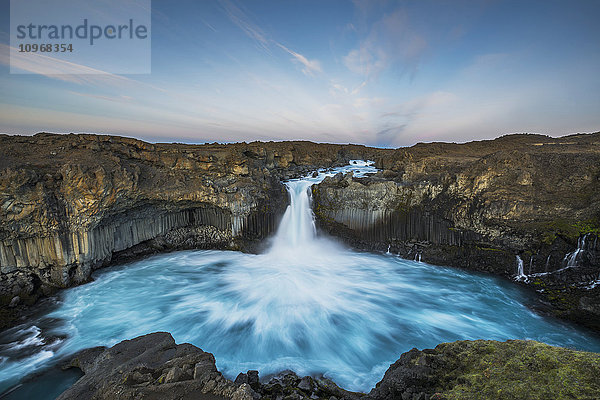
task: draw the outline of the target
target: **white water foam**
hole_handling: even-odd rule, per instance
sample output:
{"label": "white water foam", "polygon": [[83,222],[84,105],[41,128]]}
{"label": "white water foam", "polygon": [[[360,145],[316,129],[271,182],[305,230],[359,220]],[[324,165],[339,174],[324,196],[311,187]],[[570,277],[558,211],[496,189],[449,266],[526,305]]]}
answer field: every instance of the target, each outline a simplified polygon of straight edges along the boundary
{"label": "white water foam", "polygon": [[[324,374],[343,387],[352,390],[368,390],[379,381],[390,364],[411,347],[429,348],[443,342],[465,339],[532,339],[589,350],[600,350],[600,342],[573,328],[535,315],[523,303],[526,297],[520,288],[501,279],[449,268],[436,267],[390,255],[355,252],[315,233],[310,194],[310,185],[337,171],[321,171],[318,176],[287,182],[290,204],[268,252],[258,255],[227,251],[192,251],[164,254],[130,264],[97,271],[94,282],[64,291],[62,303],[48,316],[62,322],[46,333],[67,337],[55,356],[62,356],[87,347],[112,344],[154,331],[170,331],[178,343],[190,342],[215,355],[218,367],[229,379],[250,369],[258,369],[262,376],[288,369],[304,374]],[[35,352],[40,361],[35,363],[6,360],[0,372],[0,387],[43,364],[48,353]],[[359,176],[371,166],[356,161],[343,170],[357,169],[354,176]]]}

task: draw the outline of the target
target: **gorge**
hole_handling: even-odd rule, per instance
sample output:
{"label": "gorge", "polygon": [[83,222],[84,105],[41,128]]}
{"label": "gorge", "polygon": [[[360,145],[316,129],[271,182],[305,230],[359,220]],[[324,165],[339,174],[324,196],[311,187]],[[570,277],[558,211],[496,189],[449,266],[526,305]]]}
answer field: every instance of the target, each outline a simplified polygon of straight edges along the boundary
{"label": "gorge", "polygon": [[[230,378],[242,370],[257,368],[266,375],[291,366],[301,374],[325,373],[347,389],[364,391],[373,386],[396,356],[416,345],[421,348],[459,339],[532,339],[585,350],[598,351],[597,337],[550,319],[541,319],[526,306],[599,329],[598,247],[600,134],[580,135],[554,139],[538,135],[513,135],[486,142],[418,145],[408,149],[389,150],[346,145],[325,145],[303,142],[218,145],[153,145],[131,139],[85,135],[39,135],[32,138],[2,136],[0,258],[3,317],[7,326],[16,324],[24,305],[63,288],[89,281],[93,270],[110,264],[123,266],[97,271],[93,282],[67,291],[49,317],[64,321],[87,338],[97,332],[98,338],[80,343],[59,324],[54,326],[57,350],[65,355],[88,346],[109,344],[138,335],[162,329],[216,354],[218,367]],[[322,176],[288,181],[317,169],[343,166],[353,159],[373,159],[379,171],[365,177],[359,170],[367,166],[354,163],[341,172],[359,167],[356,174],[331,172],[320,184]],[[391,253],[386,255],[352,251],[323,238],[314,241],[317,228],[358,249]],[[171,317],[194,315],[190,304],[209,307],[193,318],[200,326],[169,322]],[[137,328],[131,331],[110,321],[120,302],[124,307],[115,316],[129,315]],[[538,291],[535,295],[497,277],[474,274],[465,270],[486,272],[514,279]],[[129,265],[123,262],[153,253],[187,249],[212,249],[155,256]],[[29,336],[18,340],[53,342],[29,326]],[[224,349],[234,343],[246,357],[235,361]],[[148,282],[136,296],[128,290],[137,282]],[[277,308],[295,311],[282,316],[264,311]],[[273,349],[281,349],[282,363],[273,363]],[[334,344],[353,349],[348,353],[332,351]],[[280,182],[285,179],[292,203],[287,208],[287,191]],[[309,208],[309,192],[313,197],[314,222]],[[457,267],[463,270],[434,267],[428,263]],[[263,239],[272,236],[270,251]],[[221,332],[208,338],[203,332]],[[321,368],[313,365],[320,356]],[[285,275],[275,282],[269,277]],[[365,371],[351,369],[360,364]],[[354,326],[357,332],[342,330]]]}

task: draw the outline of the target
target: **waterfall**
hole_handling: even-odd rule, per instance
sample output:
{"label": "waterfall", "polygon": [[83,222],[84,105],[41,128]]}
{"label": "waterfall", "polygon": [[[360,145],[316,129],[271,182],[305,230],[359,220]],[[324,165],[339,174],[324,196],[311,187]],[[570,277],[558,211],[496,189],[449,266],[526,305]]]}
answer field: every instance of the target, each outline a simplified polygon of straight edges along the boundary
{"label": "waterfall", "polygon": [[578,246],[576,250],[566,255],[562,263],[566,263],[565,268],[576,267],[581,257],[581,255],[584,251],[588,234],[585,234],[578,239]]}
{"label": "waterfall", "polygon": [[309,189],[315,182],[304,180],[287,181],[285,184],[290,197],[290,203],[285,212],[273,242],[273,248],[296,248],[301,247],[313,241],[316,236],[316,229],[314,217],[311,206],[311,193]]}
{"label": "waterfall", "polygon": [[521,281],[519,280],[527,279],[527,277],[524,273],[524,265],[523,261],[519,255],[516,255],[517,269],[517,275],[515,276],[515,280]]}
{"label": "waterfall", "polygon": [[530,259],[529,268],[528,273],[530,274],[532,273],[533,265],[533,256],[531,256]]}
{"label": "waterfall", "polygon": [[320,182],[328,176],[333,176],[339,172],[347,173],[352,172],[354,177],[362,177],[377,171],[372,161],[351,160],[350,165],[339,167],[329,171],[320,170],[316,175],[291,180],[284,183],[288,192],[290,201],[275,235],[272,241],[271,247],[267,254],[279,260],[284,258],[294,265],[298,260],[317,259],[328,252],[334,251],[339,248],[335,243],[325,238],[319,238],[317,241],[315,219],[312,209],[312,201],[311,186]]}
{"label": "waterfall", "polygon": [[[582,256],[585,251],[586,242],[588,238],[588,234],[585,234],[578,239],[578,246],[573,252],[567,253],[563,259],[561,268],[554,271],[548,271],[550,259],[551,255],[548,255],[546,262],[545,272],[541,273],[536,273],[524,276],[528,278],[533,277],[539,277],[546,276],[552,274],[560,273],[570,268],[577,267],[579,262],[581,261]],[[515,279],[519,280],[519,274]]]}

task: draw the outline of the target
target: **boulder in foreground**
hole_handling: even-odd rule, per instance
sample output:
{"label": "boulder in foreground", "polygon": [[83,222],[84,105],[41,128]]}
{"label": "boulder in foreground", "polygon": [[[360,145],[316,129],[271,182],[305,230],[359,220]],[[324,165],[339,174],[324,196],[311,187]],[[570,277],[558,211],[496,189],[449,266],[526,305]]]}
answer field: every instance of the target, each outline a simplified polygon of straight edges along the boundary
{"label": "boulder in foreground", "polygon": [[384,377],[370,393],[369,397],[375,400],[394,399],[489,399],[600,399],[600,354],[572,350],[532,341],[514,340],[503,342],[484,340],[462,341],[440,344],[434,349],[419,350],[415,349],[405,353],[387,370]]}

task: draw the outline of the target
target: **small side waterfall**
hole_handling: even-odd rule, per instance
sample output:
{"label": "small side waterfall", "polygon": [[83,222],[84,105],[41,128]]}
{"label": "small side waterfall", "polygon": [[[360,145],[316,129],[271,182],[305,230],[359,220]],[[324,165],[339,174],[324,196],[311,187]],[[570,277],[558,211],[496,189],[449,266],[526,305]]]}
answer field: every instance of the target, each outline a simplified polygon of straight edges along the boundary
{"label": "small side waterfall", "polygon": [[582,253],[585,251],[586,241],[588,234],[585,234],[578,239],[578,246],[576,250],[572,252],[567,254],[563,260],[564,268],[576,267],[578,263],[581,259]]}
{"label": "small side waterfall", "polygon": [[528,279],[527,278],[527,277],[524,273],[524,263],[520,256],[516,254],[517,271],[517,275],[515,276],[515,280],[519,281]]}
{"label": "small side waterfall", "polygon": [[528,272],[529,276],[532,272],[533,268],[533,257],[530,257],[529,267]]}
{"label": "small side waterfall", "polygon": [[[530,278],[547,276],[555,274],[560,274],[566,270],[580,266],[584,255],[588,251],[592,251],[596,248],[595,244],[588,243],[589,233],[579,237],[577,248],[573,251],[566,254],[563,259],[561,268],[553,271],[549,271],[549,267],[551,256],[550,254],[548,255],[545,266],[545,272],[531,273],[531,267],[530,270],[530,274],[525,276],[529,279]],[[518,280],[519,274],[514,278]]]}

